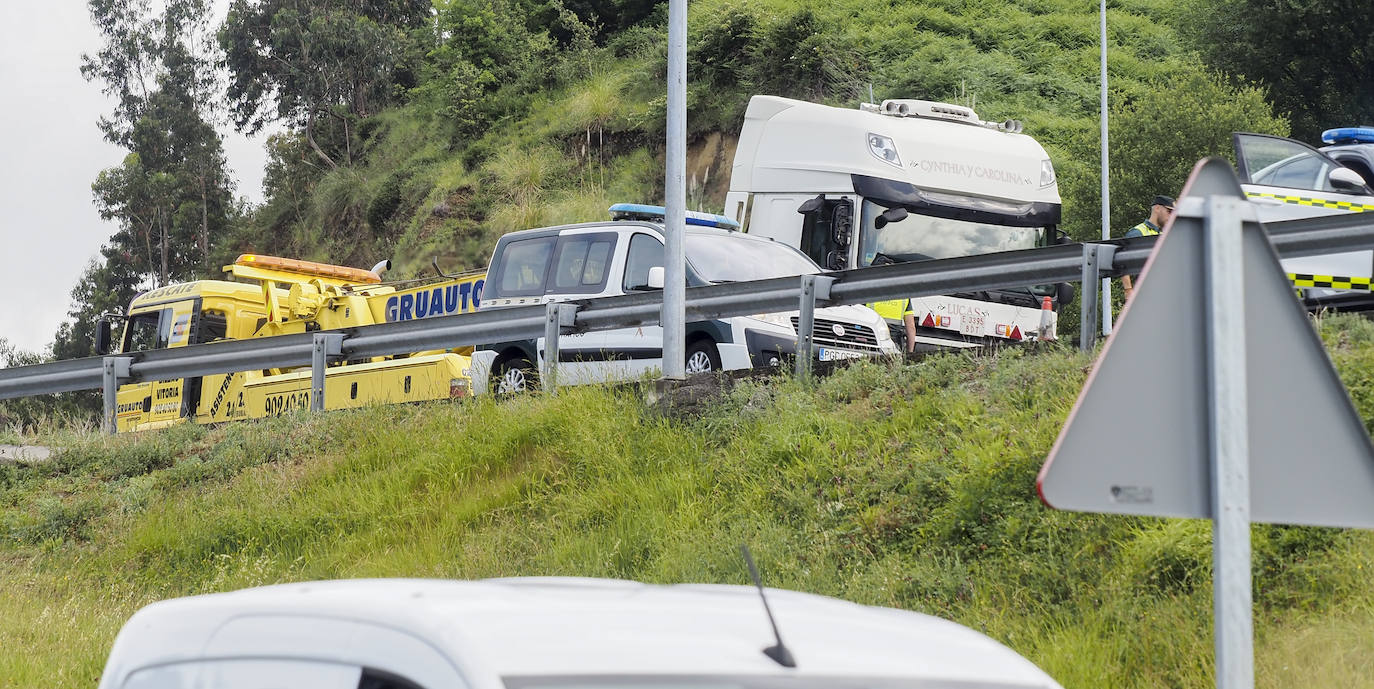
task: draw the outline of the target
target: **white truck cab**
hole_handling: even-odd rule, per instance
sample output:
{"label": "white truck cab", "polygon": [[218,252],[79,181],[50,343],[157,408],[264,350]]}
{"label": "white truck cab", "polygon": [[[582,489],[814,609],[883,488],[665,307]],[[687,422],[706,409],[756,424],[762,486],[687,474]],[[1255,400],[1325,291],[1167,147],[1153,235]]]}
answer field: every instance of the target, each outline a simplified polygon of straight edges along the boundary
{"label": "white truck cab", "polygon": [[[1350,127],[1329,130],[1322,135],[1328,146],[1318,149],[1298,141],[1277,136],[1249,133],[1235,133],[1233,139],[1237,167],[1243,191],[1258,208],[1261,222],[1273,222],[1342,213],[1374,211],[1374,172],[1374,127]],[[1371,279],[1374,275],[1374,252],[1365,250],[1282,260],[1284,267],[1310,308],[1325,306],[1368,308],[1374,305],[1370,292]]]}
{"label": "white truck cab", "polygon": [[719,585],[648,585],[625,581],[565,578],[474,580],[364,580],[298,583],[163,601],[144,607],[126,623],[115,640],[98,689],[650,689],[1060,689],[1050,677],[1015,652],[973,630],[945,620],[901,610],[863,606],[814,595],[768,588],[767,600],[795,667],[786,667],[761,651],[776,640],[757,588]]}
{"label": "white truck cab", "polygon": [[[946,258],[1039,247],[1057,242],[1062,207],[1053,166],[1046,151],[1013,120],[1002,123],[983,122],[970,107],[916,100],[892,100],[846,109],[761,94],[750,99],[733,164],[724,215],[740,222],[745,233],[772,238],[798,248],[828,270],[867,267],[882,255],[899,262]],[[1072,287],[1062,284],[913,299],[919,346],[978,346],[992,341],[1035,339],[1042,322],[1042,298],[1049,295],[1056,306],[1072,298]]]}
{"label": "white truck cab", "polygon": [[[612,220],[518,231],[503,235],[494,250],[481,297],[480,310],[620,295],[663,289],[664,257],[663,207],[619,203],[611,208]],[[688,287],[725,282],[740,282],[821,272],[819,267],[802,253],[783,243],[737,232],[735,222],[718,215],[690,212],[684,244]],[[782,366],[796,352],[798,311],[687,323],[686,373]],[[559,383],[577,384],[636,379],[662,367],[662,328],[655,324],[561,336],[559,342]],[[817,357],[824,361],[898,352],[883,319],[866,306],[839,306],[816,309],[814,335]],[[482,344],[473,355],[473,389],[501,393],[517,392],[533,386],[544,355],[544,339]]]}

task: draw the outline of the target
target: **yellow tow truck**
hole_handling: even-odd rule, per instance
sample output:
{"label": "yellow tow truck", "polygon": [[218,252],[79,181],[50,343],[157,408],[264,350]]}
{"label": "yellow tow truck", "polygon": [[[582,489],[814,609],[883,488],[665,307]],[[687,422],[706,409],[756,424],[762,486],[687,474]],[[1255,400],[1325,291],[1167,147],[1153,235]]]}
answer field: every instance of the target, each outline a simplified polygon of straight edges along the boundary
{"label": "yellow tow truck", "polygon": [[[102,319],[97,330],[96,351],[131,353],[232,339],[275,336],[469,312],[478,308],[485,272],[384,283],[379,273],[386,261],[369,270],[246,253],[224,269],[233,280],[200,280],[164,286],[138,295],[129,306],[118,348],[111,346],[111,319]],[[135,382],[121,386],[117,392],[116,432],[147,430],[184,422],[207,423],[271,416],[310,406],[311,371],[307,366],[299,369],[268,369],[173,380]],[[470,348],[341,362],[326,369],[325,409],[340,409],[375,404],[459,398],[469,395]]]}

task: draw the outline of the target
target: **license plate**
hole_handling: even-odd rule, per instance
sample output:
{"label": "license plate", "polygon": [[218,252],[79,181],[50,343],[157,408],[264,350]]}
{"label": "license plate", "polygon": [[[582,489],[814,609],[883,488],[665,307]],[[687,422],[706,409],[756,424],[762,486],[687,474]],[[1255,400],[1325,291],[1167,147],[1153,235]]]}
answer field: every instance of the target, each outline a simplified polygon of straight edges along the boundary
{"label": "license plate", "polygon": [[818,357],[820,361],[832,361],[836,360],[860,358],[865,355],[861,353],[847,350],[841,350],[822,348],[818,348]]}
{"label": "license plate", "polygon": [[965,315],[961,317],[960,330],[961,334],[982,337],[985,333],[985,317],[980,315]]}

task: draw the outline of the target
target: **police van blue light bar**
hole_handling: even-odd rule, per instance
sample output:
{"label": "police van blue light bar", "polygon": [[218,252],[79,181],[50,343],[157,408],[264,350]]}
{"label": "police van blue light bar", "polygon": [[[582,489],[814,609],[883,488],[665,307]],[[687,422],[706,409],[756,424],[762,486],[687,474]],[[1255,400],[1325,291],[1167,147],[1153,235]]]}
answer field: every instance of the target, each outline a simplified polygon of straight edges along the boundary
{"label": "police van blue light bar", "polygon": [[[641,204],[621,203],[612,206],[608,209],[613,220],[637,220],[663,223],[667,212],[664,207]],[[732,230],[739,230],[739,224],[733,220],[721,215],[711,214],[692,211],[686,211],[686,224]]]}
{"label": "police van blue light bar", "polygon": [[1331,144],[1374,143],[1374,126],[1361,126],[1359,127],[1347,127],[1330,129],[1323,132],[1321,137],[1322,143]]}

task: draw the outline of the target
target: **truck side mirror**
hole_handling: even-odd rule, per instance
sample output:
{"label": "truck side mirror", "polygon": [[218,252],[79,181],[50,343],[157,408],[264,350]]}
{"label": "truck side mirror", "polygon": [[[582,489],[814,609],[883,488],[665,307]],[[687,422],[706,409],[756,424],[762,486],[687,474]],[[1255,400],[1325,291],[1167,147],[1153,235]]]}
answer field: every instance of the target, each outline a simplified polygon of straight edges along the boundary
{"label": "truck side mirror", "polygon": [[1072,237],[1066,232],[1060,229],[1054,229],[1054,245],[1060,245],[1075,243]]}
{"label": "truck side mirror", "polygon": [[647,289],[663,289],[665,284],[665,269],[661,266],[653,266],[648,269],[647,280]]}
{"label": "truck side mirror", "polygon": [[880,229],[893,222],[898,222],[906,219],[909,214],[905,208],[899,207],[887,209],[876,218],[874,224],[876,229]]}
{"label": "truck side mirror", "polygon": [[1062,306],[1071,303],[1075,297],[1076,292],[1074,286],[1070,283],[1058,283],[1056,286],[1056,299],[1058,304]]}
{"label": "truck side mirror", "polygon": [[96,327],[94,339],[94,347],[96,354],[103,355],[110,353],[111,337],[111,323],[108,319],[102,318],[96,322]]}
{"label": "truck side mirror", "polygon": [[852,236],[852,204],[848,201],[836,203],[832,212],[831,227],[832,240],[834,244],[842,248],[846,248],[850,245]]}
{"label": "truck side mirror", "polygon": [[797,212],[804,215],[816,212],[824,206],[825,198],[823,194],[806,201],[798,207]]}

